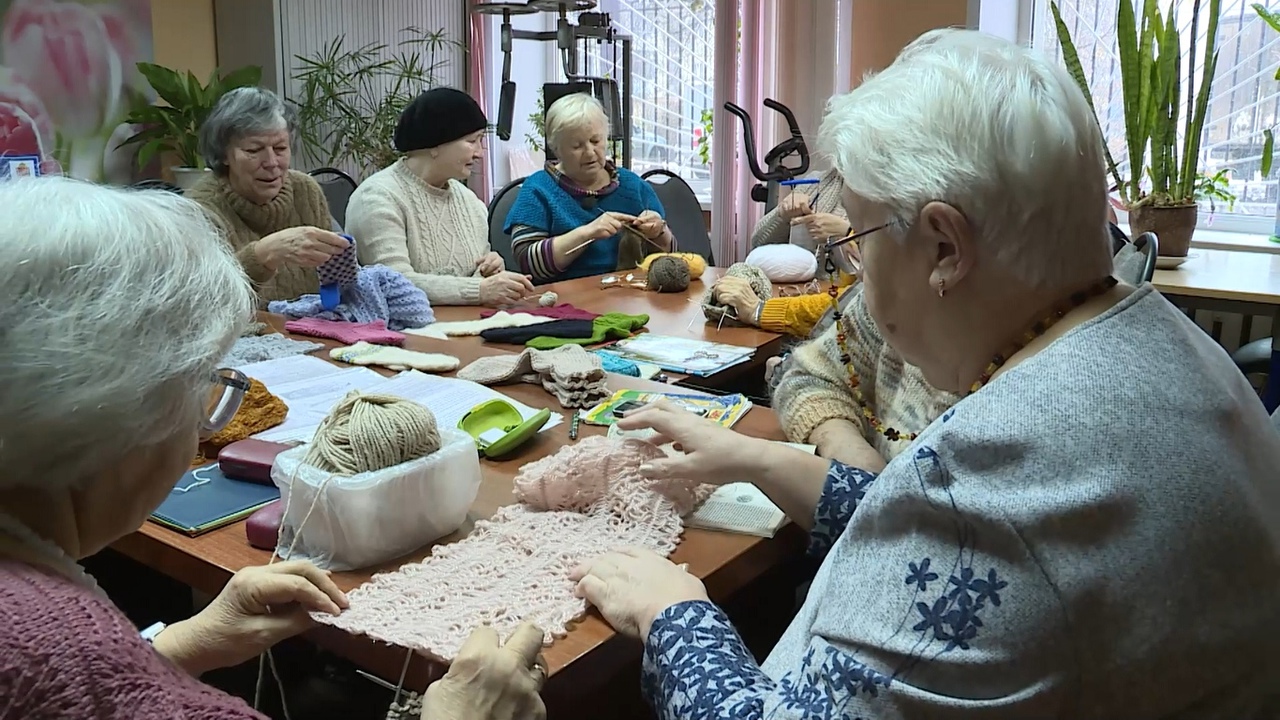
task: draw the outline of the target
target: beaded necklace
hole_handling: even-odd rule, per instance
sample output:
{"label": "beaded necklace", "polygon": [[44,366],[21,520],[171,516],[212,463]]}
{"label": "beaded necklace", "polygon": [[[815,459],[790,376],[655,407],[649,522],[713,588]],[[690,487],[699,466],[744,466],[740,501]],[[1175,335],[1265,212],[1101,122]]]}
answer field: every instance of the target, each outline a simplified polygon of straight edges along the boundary
{"label": "beaded necklace", "polygon": [[[1043,318],[1035,323],[1005,350],[995,355],[981,375],[970,387],[969,394],[976,392],[986,384],[991,378],[1012,356],[1042,335],[1068,313],[1116,286],[1119,282],[1113,277],[1108,276],[1084,289],[1075,292],[1052,308]],[[854,398],[868,424],[890,441],[904,440],[910,442],[919,436],[918,432],[904,433],[885,425],[870,406],[860,388],[860,380],[854,367],[837,298],[838,292],[834,272],[828,292],[830,297],[834,321],[837,331],[837,340],[841,355],[840,361],[845,367],[851,382]]]}

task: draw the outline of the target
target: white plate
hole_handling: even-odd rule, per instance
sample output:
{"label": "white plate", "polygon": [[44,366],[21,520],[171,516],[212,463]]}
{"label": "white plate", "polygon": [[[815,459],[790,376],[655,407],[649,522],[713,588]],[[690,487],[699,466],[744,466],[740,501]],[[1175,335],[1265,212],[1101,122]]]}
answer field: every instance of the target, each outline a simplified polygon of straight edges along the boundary
{"label": "white plate", "polygon": [[1156,267],[1159,269],[1176,269],[1195,256],[1195,254],[1190,254],[1184,257],[1157,256]]}

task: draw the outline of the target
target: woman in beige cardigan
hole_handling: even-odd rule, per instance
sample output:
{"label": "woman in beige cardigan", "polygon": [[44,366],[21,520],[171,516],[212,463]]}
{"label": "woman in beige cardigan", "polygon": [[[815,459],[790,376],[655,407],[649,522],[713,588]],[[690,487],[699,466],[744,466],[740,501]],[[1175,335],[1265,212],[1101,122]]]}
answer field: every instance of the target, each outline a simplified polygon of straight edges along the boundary
{"label": "woman in beige cardigan", "polygon": [[318,291],[318,277],[314,269],[349,246],[346,240],[330,230],[332,221],[324,194],[314,179],[290,168],[294,113],[273,93],[258,87],[234,89],[219,100],[200,130],[201,153],[212,172],[186,194],[213,213],[263,302],[290,299]]}
{"label": "woman in beige cardigan", "polygon": [[351,197],[347,212],[347,228],[354,238],[361,264],[382,264],[400,272],[426,293],[432,305],[485,305],[493,307],[515,303],[534,291],[527,277],[506,271],[502,258],[489,247],[487,207],[464,183],[481,157],[488,121],[473,98],[453,88],[436,88],[420,94],[401,114],[394,138],[396,148],[407,155],[364,181]]}

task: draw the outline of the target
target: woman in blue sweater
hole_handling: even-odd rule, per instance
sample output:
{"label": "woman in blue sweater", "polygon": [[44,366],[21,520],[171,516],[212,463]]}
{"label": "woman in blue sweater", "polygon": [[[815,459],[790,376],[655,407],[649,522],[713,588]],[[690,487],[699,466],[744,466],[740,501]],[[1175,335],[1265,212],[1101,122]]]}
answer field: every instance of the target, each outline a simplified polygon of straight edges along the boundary
{"label": "woman in blue sweater", "polygon": [[505,231],[512,236],[513,252],[524,272],[532,276],[536,282],[548,282],[612,272],[651,253],[673,250],[675,242],[664,220],[664,210],[652,187],[629,169],[617,168],[605,157],[610,125],[601,104],[588,94],[574,94],[560,98],[549,108],[545,120],[547,146],[559,158],[525,180],[505,222]]}

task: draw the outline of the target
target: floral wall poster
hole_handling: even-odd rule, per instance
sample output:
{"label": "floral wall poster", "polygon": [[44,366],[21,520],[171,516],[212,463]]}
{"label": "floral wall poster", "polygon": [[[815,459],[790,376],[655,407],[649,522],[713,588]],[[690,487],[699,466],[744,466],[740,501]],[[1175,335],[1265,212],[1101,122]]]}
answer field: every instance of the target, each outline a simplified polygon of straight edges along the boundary
{"label": "floral wall poster", "polygon": [[[87,180],[129,183],[135,178],[134,147],[119,148],[120,143],[133,134],[132,128],[121,123],[134,102],[152,93],[135,68],[138,61],[151,61],[152,43],[150,0],[0,0],[0,165],[21,174],[37,167],[40,174],[63,173]],[[26,158],[36,158],[36,162],[24,165]]]}

